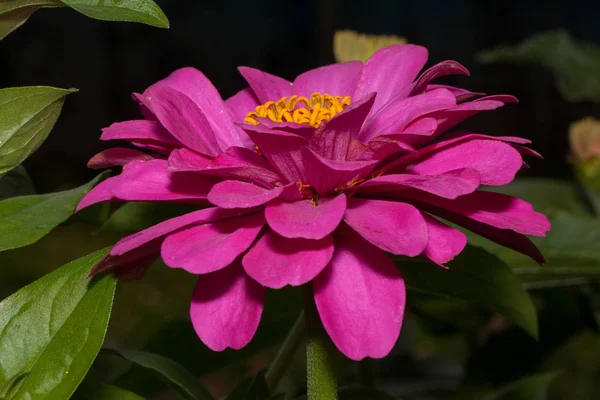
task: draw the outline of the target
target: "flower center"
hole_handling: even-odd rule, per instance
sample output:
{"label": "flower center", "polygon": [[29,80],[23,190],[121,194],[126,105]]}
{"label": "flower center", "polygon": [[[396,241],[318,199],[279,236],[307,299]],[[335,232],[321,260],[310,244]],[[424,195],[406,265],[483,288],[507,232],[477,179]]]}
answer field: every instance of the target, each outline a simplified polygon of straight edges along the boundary
{"label": "flower center", "polygon": [[267,118],[275,122],[290,122],[312,126],[316,128],[324,121],[329,120],[344,109],[350,104],[350,96],[332,96],[315,92],[308,97],[293,95],[288,98],[284,97],[276,102],[269,101],[262,105],[257,106],[255,112],[249,112],[243,122],[255,125],[259,124],[258,118]]}

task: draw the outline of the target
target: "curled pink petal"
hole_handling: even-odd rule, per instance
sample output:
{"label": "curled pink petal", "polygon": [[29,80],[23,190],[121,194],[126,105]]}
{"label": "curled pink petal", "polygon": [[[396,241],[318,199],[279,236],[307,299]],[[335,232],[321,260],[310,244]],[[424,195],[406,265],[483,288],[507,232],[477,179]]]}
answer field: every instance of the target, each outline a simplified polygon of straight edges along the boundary
{"label": "curled pink petal", "polygon": [[346,231],[336,237],[334,255],[328,267],[313,280],[315,303],[324,326],[335,345],[344,355],[353,360],[360,360],[366,357],[379,358],[385,357],[392,349],[400,333],[404,313],[406,293],[404,282],[397,268],[387,255],[382,251],[363,240],[354,233]]}
{"label": "curled pink petal", "polygon": [[271,288],[278,289],[286,285],[298,286],[309,282],[325,268],[331,259],[334,249],[332,237],[328,236],[320,240],[298,239],[287,239],[269,230],[248,252],[244,257],[242,261],[245,271],[254,279],[262,285]]}
{"label": "curled pink petal", "polygon": [[138,150],[126,148],[111,148],[94,155],[87,163],[88,168],[95,169],[102,169],[115,166],[122,166],[127,164],[130,162],[138,160],[143,161],[148,161],[154,158],[150,155]]}
{"label": "curled pink petal", "polygon": [[111,177],[103,181],[97,185],[84,196],[80,201],[76,208],[75,212],[78,212],[83,209],[90,206],[98,203],[117,200],[113,193],[113,188],[115,184],[118,180],[120,176],[114,176],[116,177]]}
{"label": "curled pink petal", "polygon": [[303,200],[292,202],[286,202],[276,199],[267,204],[265,211],[265,217],[270,227],[276,232],[282,236],[289,238],[322,239],[333,232],[342,220],[346,206],[346,197],[343,193],[333,198],[326,198],[320,199],[318,205],[310,200]]}
{"label": "curled pink petal", "polygon": [[429,235],[429,239],[426,247],[422,255],[438,265],[442,265],[450,261],[464,249],[467,243],[467,239],[466,235],[458,230],[447,225],[441,222],[435,218],[427,214],[422,214],[427,224]]}
{"label": "curled pink petal", "polygon": [[172,135],[157,121],[143,120],[134,120],[130,121],[126,121],[113,124],[102,130],[101,140],[115,140],[119,139],[124,140],[147,140],[161,143],[173,146],[181,146],[181,142]]}
{"label": "curled pink petal", "polygon": [[246,208],[255,207],[264,204],[273,199],[277,198],[283,192],[283,187],[279,187],[272,189],[266,189],[250,183],[232,180],[221,182],[213,186],[207,197],[210,202],[215,205],[222,208]]}
{"label": "curled pink petal", "polygon": [[210,274],[200,276],[195,287],[190,308],[190,315],[194,329],[201,340],[213,351],[221,351],[227,348],[239,349],[248,344],[253,337],[258,327],[263,309],[265,290],[257,283],[245,274],[240,264],[236,263],[227,268]]}
{"label": "curled pink petal", "polygon": [[425,91],[429,82],[439,77],[449,75],[464,75],[469,76],[470,74],[467,68],[455,61],[448,60],[437,64],[430,68],[420,75],[418,79],[415,83],[411,93],[411,95],[419,94]]}

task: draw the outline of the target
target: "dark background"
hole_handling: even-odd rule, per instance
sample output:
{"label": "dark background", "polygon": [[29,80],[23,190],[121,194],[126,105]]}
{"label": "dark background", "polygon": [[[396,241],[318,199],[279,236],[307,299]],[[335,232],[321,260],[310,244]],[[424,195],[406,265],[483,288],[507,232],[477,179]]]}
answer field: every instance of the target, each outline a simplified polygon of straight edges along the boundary
{"label": "dark background", "polygon": [[511,93],[522,101],[493,112],[485,112],[470,120],[467,127],[490,134],[523,136],[534,140],[533,147],[545,156],[545,161],[533,161],[531,170],[525,174],[564,177],[571,175],[567,160],[567,131],[570,123],[587,115],[600,116],[600,108],[590,103],[570,104],[560,97],[551,74],[539,66],[513,65],[479,65],[473,58],[477,52],[501,44],[518,42],[535,33],[556,28],[565,28],[577,38],[600,44],[600,1],[434,1],[336,0],[284,2],[173,0],[157,0],[171,22],[171,30],[164,30],[138,24],[108,23],[89,19],[69,9],[41,9],[23,26],[0,43],[0,87],[39,85],[80,88],[80,92],[69,96],[59,121],[47,141],[25,164],[40,192],[83,183],[95,174],[84,167],[87,159],[108,145],[97,140],[101,129],[117,121],[139,118],[137,105],[130,97],[130,92],[138,92],[180,67],[193,66],[203,71],[226,98],[244,87],[244,82],[235,69],[240,65],[253,66],[289,79],[308,69],[333,62],[332,39],[334,30],[350,29],[373,34],[394,34],[406,37],[410,42],[428,47],[431,56],[428,65],[447,59],[457,60],[469,68],[473,76],[448,79],[444,81],[475,91],[491,93]]}

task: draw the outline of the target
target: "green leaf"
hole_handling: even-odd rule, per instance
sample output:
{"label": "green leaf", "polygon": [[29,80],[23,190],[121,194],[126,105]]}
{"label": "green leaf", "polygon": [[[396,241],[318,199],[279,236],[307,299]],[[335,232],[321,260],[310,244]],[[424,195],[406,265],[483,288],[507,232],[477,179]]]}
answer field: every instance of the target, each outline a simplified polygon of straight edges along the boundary
{"label": "green leaf", "polygon": [[263,371],[261,371],[256,376],[245,379],[239,384],[234,389],[224,400],[259,400],[268,399],[270,394]]}
{"label": "green leaf", "polygon": [[21,247],[34,243],[70,217],[82,197],[93,188],[96,183],[107,174],[103,173],[87,184],[71,190],[47,194],[16,197],[0,201],[0,251]]}
{"label": "green leaf", "polygon": [[0,178],[0,200],[1,200],[17,196],[30,195],[35,194],[35,190],[28,174],[24,167],[18,166]]}
{"label": "green leaf", "polygon": [[489,397],[489,400],[546,400],[549,386],[556,377],[561,374],[553,372],[551,373],[545,373],[531,376],[520,379],[500,389],[496,394]]}
{"label": "green leaf", "polygon": [[569,101],[575,102],[584,101],[600,101],[600,47],[591,43],[577,40],[564,30],[555,30],[534,35],[515,46],[502,46],[480,53],[476,58],[483,63],[509,62],[518,63],[537,63],[550,70],[555,76],[560,93]]}
{"label": "green leaf", "polygon": [[412,290],[444,297],[466,301],[477,307],[502,314],[509,318],[534,338],[538,338],[538,327],[536,311],[531,299],[519,280],[502,260],[482,249],[468,246],[457,258],[450,262],[448,271],[434,266],[423,260],[405,257],[395,257],[397,264],[404,277],[407,287]]}
{"label": "green leaf", "polygon": [[37,86],[39,87],[27,87],[0,89],[0,177],[19,164],[38,148],[47,137],[59,116],[63,105],[65,96],[78,90],[75,89],[63,89]]}
{"label": "green leaf", "polygon": [[145,400],[140,396],[127,390],[111,385],[100,384],[96,385],[88,384],[82,384],[72,398],[72,400]]}
{"label": "green leaf", "polygon": [[0,40],[2,39],[25,23],[32,14],[40,8],[45,7],[60,7],[64,5],[57,0],[3,0],[0,4]]}
{"label": "green leaf", "polygon": [[101,347],[106,331],[116,285],[116,279],[110,275],[91,281],[87,276],[89,269],[107,253],[109,249],[103,249],[68,264],[25,287],[0,303],[0,393],[6,393],[6,400],[37,399],[69,399],[86,374]]}
{"label": "green leaf", "polygon": [[152,203],[148,202],[131,202],[123,205],[113,213],[99,231],[104,232],[136,232],[144,229],[168,219],[172,218],[197,210],[199,207],[181,204]]}
{"label": "green leaf", "polygon": [[110,349],[105,349],[106,353],[114,354],[134,363],[155,373],[178,393],[186,399],[193,400],[209,400],[213,398],[209,394],[200,384],[196,378],[187,370],[182,366],[174,361],[162,356],[156,354],[139,351],[134,351]]}
{"label": "green leaf", "polygon": [[92,18],[107,21],[115,21],[138,22],[161,28],[169,28],[169,21],[163,12],[155,2],[151,0],[60,0],[65,4],[85,15]]}
{"label": "green leaf", "polygon": [[[397,398],[383,391],[377,389],[364,387],[341,387],[338,391],[339,400],[398,400]],[[307,396],[300,396],[294,400],[306,400]]]}

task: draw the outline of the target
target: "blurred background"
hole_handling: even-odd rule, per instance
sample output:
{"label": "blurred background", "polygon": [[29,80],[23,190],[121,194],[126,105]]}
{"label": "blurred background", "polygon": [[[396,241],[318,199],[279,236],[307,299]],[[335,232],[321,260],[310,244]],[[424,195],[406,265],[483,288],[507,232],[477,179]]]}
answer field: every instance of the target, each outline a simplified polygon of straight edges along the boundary
{"label": "blurred background", "polygon": [[[532,161],[523,176],[554,178],[569,186],[575,177],[569,161],[569,124],[588,116],[600,117],[600,104],[587,101],[569,101],[559,92],[553,72],[538,64],[481,64],[476,54],[503,44],[516,44],[537,33],[563,28],[577,39],[600,45],[600,3],[596,1],[439,1],[331,0],[271,3],[246,1],[156,0],[170,20],[171,29],[163,30],[139,24],[107,23],[87,18],[67,9],[39,10],[24,26],[0,42],[0,87],[43,85],[79,88],[79,93],[69,96],[57,125],[42,147],[24,163],[35,191],[41,194],[81,185],[97,173],[86,168],[87,159],[111,145],[98,141],[101,129],[114,122],[139,118],[138,106],[130,97],[180,67],[193,66],[204,72],[225,99],[245,87],[236,66],[252,66],[291,80],[302,71],[334,62],[333,33],[344,28],[371,34],[394,34],[430,49],[427,67],[447,59],[457,60],[471,70],[471,77],[450,77],[438,81],[478,92],[514,94],[521,101],[492,112],[481,113],[462,125],[476,132],[526,137],[534,141],[532,147],[546,158]],[[552,291],[528,282],[539,310],[541,338],[537,343],[503,317],[476,310],[460,302],[412,294],[409,314],[399,344],[391,356],[366,368],[348,363],[339,367],[348,382],[358,373],[374,370],[378,385],[404,399],[480,399],[488,392],[532,374],[561,372],[547,396],[552,399],[600,399],[600,344],[596,309],[598,288],[596,280],[586,280],[584,285],[560,285]],[[240,379],[265,367],[296,317],[301,305],[294,291],[273,292],[257,338],[242,352],[211,353],[196,339],[186,313],[194,281],[183,272],[153,267],[144,280],[120,286],[106,346],[142,349],[167,355],[191,369],[216,396],[226,394]],[[101,228],[90,227],[84,216],[64,225],[31,247],[1,253],[0,298],[72,259],[111,244],[126,233],[151,224],[147,215],[157,211],[150,208]],[[91,380],[113,381],[151,399],[174,398],[162,383],[145,379],[142,371],[102,355],[94,366]],[[289,394],[302,394],[304,368],[301,354],[283,385]],[[571,190],[587,221],[595,220],[588,200],[582,199],[580,188]],[[534,198],[553,196],[544,190],[553,185],[540,187]],[[584,264],[600,266],[600,257]],[[542,375],[548,382],[555,376]]]}

